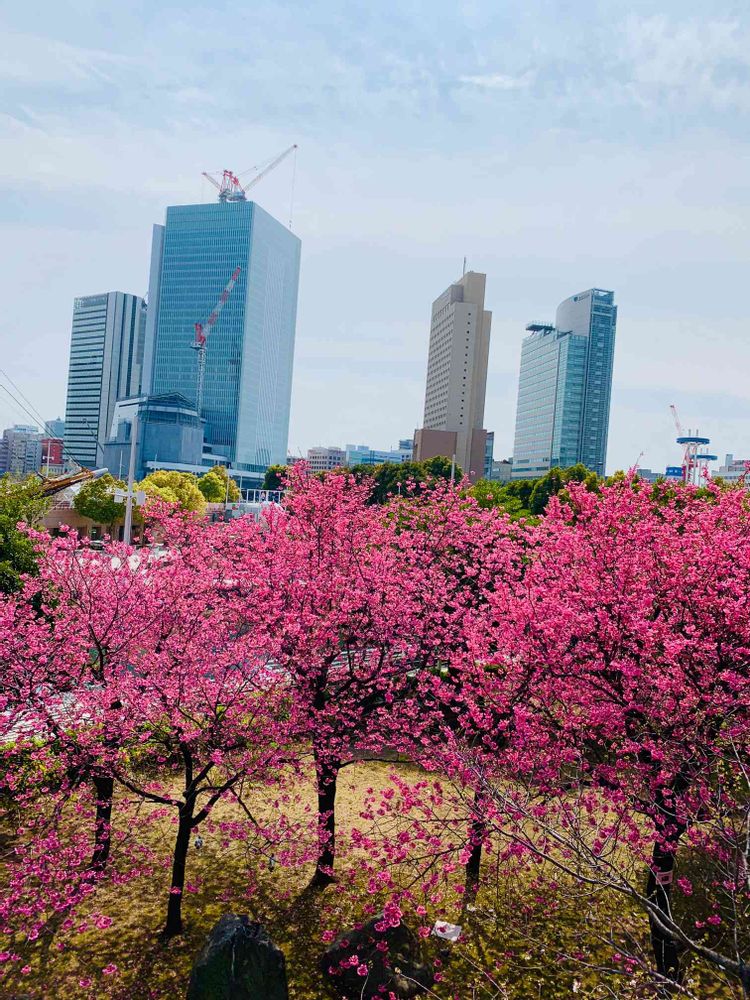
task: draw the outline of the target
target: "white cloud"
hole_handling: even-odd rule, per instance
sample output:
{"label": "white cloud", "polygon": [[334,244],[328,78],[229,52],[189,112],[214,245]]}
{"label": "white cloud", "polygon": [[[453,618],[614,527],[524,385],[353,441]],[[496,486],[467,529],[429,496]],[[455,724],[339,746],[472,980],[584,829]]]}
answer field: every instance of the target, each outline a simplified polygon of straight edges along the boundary
{"label": "white cloud", "polygon": [[0,79],[37,88],[41,86],[67,86],[78,89],[92,83],[109,82],[134,63],[133,59],[107,51],[76,46],[43,36],[6,30],[2,34],[2,42],[0,46]]}
{"label": "white cloud", "polygon": [[533,71],[528,71],[520,75],[516,76],[500,73],[465,75],[459,77],[460,83],[483,89],[504,91],[523,90],[531,87],[534,82],[536,75]]}
{"label": "white cloud", "polygon": [[654,103],[660,100],[687,102],[695,107],[703,103],[719,108],[737,107],[750,110],[750,31],[736,19],[680,19],[657,15],[646,17],[631,15],[622,24],[620,60],[627,69],[632,93],[639,99]]}

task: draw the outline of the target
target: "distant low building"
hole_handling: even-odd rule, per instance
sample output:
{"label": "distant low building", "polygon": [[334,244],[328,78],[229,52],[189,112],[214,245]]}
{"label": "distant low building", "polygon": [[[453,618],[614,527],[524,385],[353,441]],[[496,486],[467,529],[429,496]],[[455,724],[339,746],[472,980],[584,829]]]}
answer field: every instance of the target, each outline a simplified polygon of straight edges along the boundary
{"label": "distant low building", "polygon": [[377,465],[388,462],[399,464],[412,459],[413,451],[410,440],[407,447],[402,447],[408,441],[404,440],[399,443],[399,449],[385,450],[372,449],[367,445],[347,444],[345,450],[345,464],[350,467],[357,465]]}
{"label": "distant low building", "polygon": [[[359,465],[379,465],[386,462],[399,464],[411,460],[413,455],[413,444],[411,439],[401,439],[398,449],[385,450],[375,449],[365,444],[346,444],[345,448],[334,446],[320,446],[309,449],[305,460],[311,472],[315,473],[333,470],[339,468],[349,468]],[[294,459],[290,457],[287,464],[293,464],[301,459]]]}
{"label": "distant low building", "polygon": [[746,459],[735,459],[733,454],[726,454],[724,463],[714,474],[728,482],[738,482],[743,476],[747,476],[746,482],[750,485],[750,458]]}
{"label": "distant low building", "polygon": [[42,436],[36,426],[28,425],[14,425],[13,427],[5,429],[0,444],[0,475],[8,473],[15,478],[21,478],[38,472],[42,463]]}
{"label": "distant low building", "polygon": [[486,432],[483,478],[491,480],[494,457],[494,432],[490,431]]}
{"label": "distant low building", "polygon": [[683,477],[683,471],[681,467],[675,466],[667,466],[664,472],[655,471],[648,468],[637,468],[637,476],[642,480],[653,483],[662,480],[682,481]]}
{"label": "distant low building", "polygon": [[344,466],[346,462],[346,454],[343,449],[336,447],[324,447],[320,446],[308,449],[306,461],[311,472],[319,472],[330,471]]}
{"label": "distant low building", "polygon": [[41,437],[41,456],[40,471],[46,476],[54,476],[63,474],[65,466],[63,441],[61,437]]}
{"label": "distant low building", "polygon": [[510,482],[512,477],[512,470],[513,466],[512,459],[506,459],[499,461],[493,461],[490,475],[486,477],[493,481],[504,483]]}

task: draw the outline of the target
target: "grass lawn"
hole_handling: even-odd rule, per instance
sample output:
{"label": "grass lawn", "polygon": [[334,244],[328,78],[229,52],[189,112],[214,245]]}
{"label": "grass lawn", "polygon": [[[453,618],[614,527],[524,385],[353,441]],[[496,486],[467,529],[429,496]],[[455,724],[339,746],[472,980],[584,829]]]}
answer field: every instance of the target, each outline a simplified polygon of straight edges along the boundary
{"label": "grass lawn", "polygon": [[[109,997],[130,1000],[183,997],[192,964],[215,921],[225,912],[245,913],[264,924],[286,956],[291,998],[298,1000],[333,997],[318,970],[324,930],[344,930],[363,917],[362,902],[374,900],[365,890],[358,854],[345,846],[336,864],[343,870],[341,880],[321,891],[308,888],[313,866],[279,866],[269,872],[266,860],[235,842],[223,847],[220,835],[206,832],[200,852],[191,847],[188,865],[189,890],[184,899],[185,934],[166,943],[158,937],[164,919],[174,827],[167,816],[147,827],[148,846],[159,858],[155,873],[118,886],[98,890],[89,908],[113,919],[105,930],[91,927],[69,936],[42,935],[36,942],[13,941],[12,947],[24,960],[14,964],[14,980],[0,980],[0,998],[47,998]],[[573,997],[634,999],[651,997],[632,975],[605,976],[595,968],[600,962],[612,966],[613,945],[607,941],[615,913],[620,934],[624,928],[639,946],[648,948],[647,928],[641,915],[626,913],[622,899],[588,894],[572,884],[539,887],[538,874],[521,865],[494,870],[496,854],[486,856],[488,879],[476,898],[468,903],[456,894],[455,903],[428,915],[463,924],[464,939],[443,954],[442,981],[435,984],[433,996],[471,1000],[553,1000]],[[359,824],[365,788],[387,788],[393,764],[359,763],[342,770],[338,798],[338,823],[346,846],[346,830]],[[695,964],[689,970],[697,997],[729,999],[741,995]],[[312,785],[295,789],[301,797],[296,807],[302,817],[314,801]],[[231,805],[220,804],[213,819],[231,819]],[[430,939],[424,945],[430,958],[438,957],[438,941]],[[116,814],[116,827],[126,826],[127,812]],[[77,911],[76,926],[80,926],[85,913]],[[117,972],[103,973],[108,965],[116,965]],[[414,916],[406,921],[416,928]]]}

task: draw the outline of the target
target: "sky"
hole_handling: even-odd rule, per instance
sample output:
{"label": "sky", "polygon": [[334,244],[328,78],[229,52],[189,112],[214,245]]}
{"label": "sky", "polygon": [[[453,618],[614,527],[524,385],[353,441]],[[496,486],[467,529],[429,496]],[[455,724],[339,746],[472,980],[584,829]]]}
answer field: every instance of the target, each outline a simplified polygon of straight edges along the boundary
{"label": "sky", "polygon": [[[467,267],[487,273],[487,307],[494,312],[484,425],[495,432],[495,458],[512,454],[520,345],[527,322],[553,320],[558,302],[591,286],[614,290],[619,310],[607,468],[663,467],[680,462],[669,405],[676,403],[683,423],[711,437],[716,454],[750,457],[750,242],[750,8],[747,4],[688,0],[513,0],[402,0],[396,3],[258,1],[252,4],[138,1],[117,5],[92,0],[5,5],[0,13],[0,293],[0,364],[47,419],[64,413],[72,298],[112,290],[146,294],[151,230],[168,205],[208,201],[214,196],[201,171],[244,170],[298,142],[296,172],[290,158],[256,187],[257,202],[301,236],[302,261],[289,448],[296,455],[315,445],[357,443],[390,448],[422,423],[431,302]],[[29,421],[0,390],[0,426]]]}

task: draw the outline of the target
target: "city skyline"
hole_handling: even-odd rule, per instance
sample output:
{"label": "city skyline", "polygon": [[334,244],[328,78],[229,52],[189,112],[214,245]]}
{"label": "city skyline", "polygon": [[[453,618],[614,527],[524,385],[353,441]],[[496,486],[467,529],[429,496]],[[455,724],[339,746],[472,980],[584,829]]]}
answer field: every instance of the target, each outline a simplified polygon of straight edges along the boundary
{"label": "city skyline", "polygon": [[[422,420],[425,337],[434,290],[456,280],[465,254],[470,268],[488,273],[488,307],[494,314],[484,426],[495,430],[495,456],[511,455],[520,344],[526,322],[577,287],[615,288],[621,309],[611,420],[608,470],[641,462],[656,469],[679,460],[668,406],[676,402],[685,425],[707,432],[719,453],[750,454],[750,407],[743,373],[750,368],[747,304],[740,293],[748,265],[748,161],[750,14],[724,2],[713,7],[673,1],[654,11],[642,4],[626,12],[614,3],[591,3],[582,32],[578,12],[536,3],[505,13],[486,2],[458,11],[440,3],[434,13],[370,11],[366,45],[354,12],[331,11],[314,23],[311,13],[283,3],[257,21],[238,11],[233,36],[211,40],[216,68],[209,85],[196,84],[189,56],[206,44],[201,11],[190,2],[181,9],[179,46],[169,41],[175,26],[160,3],[127,11],[145,27],[137,41],[124,28],[124,10],[99,17],[47,7],[41,19],[22,7],[2,14],[8,56],[0,69],[8,112],[0,122],[5,164],[0,229],[13,252],[0,278],[6,308],[0,338],[3,366],[44,414],[63,411],[71,298],[117,288],[143,295],[148,284],[149,228],[168,205],[214,199],[200,172],[225,166],[241,170],[296,141],[300,146],[292,218],[304,245],[290,439],[292,454],[348,436],[387,448]],[[292,167],[288,162],[258,187],[257,201],[279,219],[290,217]],[[25,421],[0,392],[0,423]]]}

